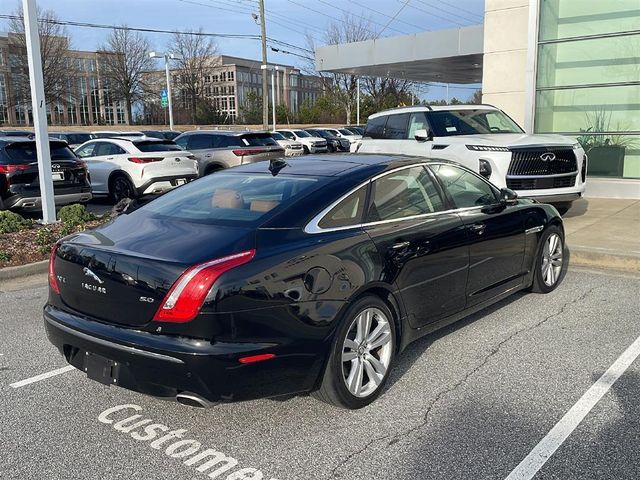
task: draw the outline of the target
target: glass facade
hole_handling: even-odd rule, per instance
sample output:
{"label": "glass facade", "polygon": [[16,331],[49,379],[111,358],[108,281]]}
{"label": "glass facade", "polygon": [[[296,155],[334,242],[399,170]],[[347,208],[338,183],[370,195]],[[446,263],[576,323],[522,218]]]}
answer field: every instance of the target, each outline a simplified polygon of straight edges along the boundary
{"label": "glass facade", "polygon": [[593,176],[628,178],[640,178],[640,0],[591,1],[583,0],[540,0],[540,13],[536,94],[535,131],[539,133],[562,133],[578,137],[589,154],[589,174]]}

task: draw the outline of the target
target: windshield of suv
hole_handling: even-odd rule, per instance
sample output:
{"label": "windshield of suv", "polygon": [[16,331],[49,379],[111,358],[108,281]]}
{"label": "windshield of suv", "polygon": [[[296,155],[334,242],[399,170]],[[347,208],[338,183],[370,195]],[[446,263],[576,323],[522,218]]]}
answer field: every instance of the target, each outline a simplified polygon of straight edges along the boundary
{"label": "windshield of suv", "polygon": [[310,188],[317,184],[317,178],[312,177],[279,175],[275,177],[271,175],[250,173],[242,174],[232,174],[218,173],[188,184],[170,192],[140,208],[139,211],[143,211],[166,218],[209,224],[244,225],[258,221],[270,211],[282,204],[288,203]]}
{"label": "windshield of suv", "polygon": [[277,132],[272,132],[271,135],[272,138],[276,140],[285,140],[285,138],[281,133]]}
{"label": "windshield of suv", "polygon": [[326,131],[322,130],[309,130],[311,131],[307,131],[310,135],[327,139],[332,137],[333,136]]}
{"label": "windshield of suv", "polygon": [[73,145],[77,144],[81,144],[94,138],[94,135],[93,135],[89,133],[85,134],[81,133],[77,134],[70,134],[68,133],[63,135],[67,136],[66,137],[68,143]]}
{"label": "windshield of suv", "polygon": [[298,137],[305,138],[310,137],[312,136],[308,133],[302,130],[295,130],[294,132]]}
{"label": "windshield of suv", "polygon": [[357,134],[356,133],[346,129],[339,129],[339,132],[343,135],[349,136],[353,135]]}
{"label": "windshield of suv", "polygon": [[512,120],[502,112],[498,110],[488,109],[475,109],[471,110],[432,111],[427,113],[433,132],[436,137],[460,135],[487,134],[510,133],[524,133],[522,129]]}

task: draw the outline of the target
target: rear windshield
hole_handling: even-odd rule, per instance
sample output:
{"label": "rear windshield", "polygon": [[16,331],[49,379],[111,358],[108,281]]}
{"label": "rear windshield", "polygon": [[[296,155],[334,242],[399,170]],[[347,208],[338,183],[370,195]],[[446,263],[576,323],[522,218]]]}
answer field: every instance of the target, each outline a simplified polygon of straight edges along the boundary
{"label": "rear windshield", "polygon": [[137,149],[143,152],[154,152],[177,151],[182,151],[182,149],[174,142],[170,140],[147,140],[145,141],[134,141],[133,143]]}
{"label": "rear windshield", "polygon": [[294,133],[299,137],[304,138],[312,136],[308,133],[302,130],[295,130]]}
{"label": "rear windshield", "polygon": [[[11,162],[15,164],[27,164],[37,161],[36,144],[35,142],[16,142],[6,146],[5,149],[6,154]],[[77,159],[76,156],[66,143],[58,142],[50,142],[50,151],[52,160]]]}
{"label": "rear windshield", "polygon": [[242,135],[242,139],[243,143],[247,146],[276,146],[278,145],[274,138],[269,134],[254,134]]}
{"label": "rear windshield", "polygon": [[265,174],[230,174],[218,173],[203,178],[168,193],[144,206],[140,210],[165,218],[209,224],[238,225],[249,225],[259,221],[272,210],[285,203],[289,203],[306,191],[313,188],[319,179],[311,177],[279,175],[275,177]]}

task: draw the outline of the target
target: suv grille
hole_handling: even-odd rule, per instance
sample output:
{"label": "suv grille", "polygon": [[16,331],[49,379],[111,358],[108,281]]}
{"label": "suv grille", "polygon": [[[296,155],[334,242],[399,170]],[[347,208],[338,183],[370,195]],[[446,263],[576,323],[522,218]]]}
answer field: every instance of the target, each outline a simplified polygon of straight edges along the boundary
{"label": "suv grille", "polygon": [[[551,175],[577,172],[577,164],[575,155],[573,149],[569,148],[528,148],[526,149],[512,149],[512,157],[507,175],[510,176],[535,175]],[[543,160],[546,153],[552,158]]]}
{"label": "suv grille", "polygon": [[571,187],[575,185],[576,175],[567,175],[569,176],[553,177],[523,178],[507,178],[506,183],[508,188],[515,190],[528,190],[541,189],[556,188]]}

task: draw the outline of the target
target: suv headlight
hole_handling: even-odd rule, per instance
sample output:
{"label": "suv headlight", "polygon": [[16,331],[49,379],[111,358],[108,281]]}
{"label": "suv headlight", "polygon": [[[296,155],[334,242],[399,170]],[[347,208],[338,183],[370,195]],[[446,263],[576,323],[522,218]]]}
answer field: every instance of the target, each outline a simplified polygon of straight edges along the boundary
{"label": "suv headlight", "polygon": [[473,145],[466,145],[467,149],[475,151],[493,151],[508,152],[511,150],[507,147],[497,146],[474,145]]}
{"label": "suv headlight", "polygon": [[582,148],[581,144],[579,143],[575,143],[572,147],[574,150]]}

